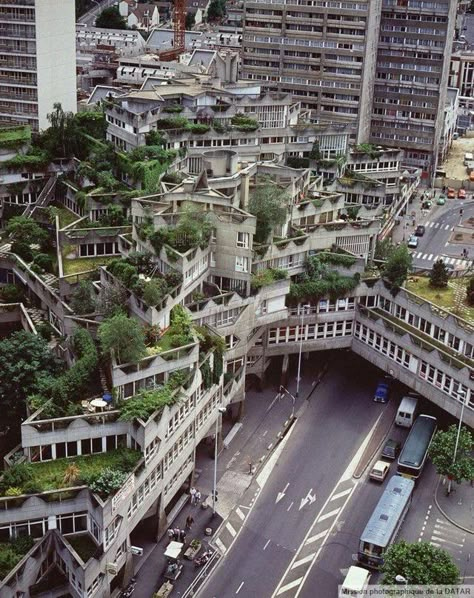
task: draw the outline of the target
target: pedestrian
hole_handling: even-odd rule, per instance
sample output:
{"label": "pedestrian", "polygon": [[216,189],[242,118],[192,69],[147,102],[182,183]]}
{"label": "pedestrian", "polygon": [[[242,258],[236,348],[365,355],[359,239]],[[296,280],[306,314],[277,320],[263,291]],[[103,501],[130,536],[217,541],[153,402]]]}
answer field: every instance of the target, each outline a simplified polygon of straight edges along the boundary
{"label": "pedestrian", "polygon": [[197,491],[195,487],[191,487],[190,492],[191,500],[191,504],[194,505],[195,505],[196,493]]}
{"label": "pedestrian", "polygon": [[190,515],[188,515],[186,519],[186,521],[185,525],[186,529],[190,530],[194,522],[194,520],[192,516]]}
{"label": "pedestrian", "polygon": [[183,543],[185,543],[186,538],[186,534],[185,530],[180,530],[179,537],[180,541]]}
{"label": "pedestrian", "polygon": [[175,534],[174,535],[174,531],[173,529],[169,529],[168,532],[168,536],[170,540],[174,540]]}
{"label": "pedestrian", "polygon": [[195,496],[195,504],[199,504],[201,500],[201,492],[198,490],[197,489]]}

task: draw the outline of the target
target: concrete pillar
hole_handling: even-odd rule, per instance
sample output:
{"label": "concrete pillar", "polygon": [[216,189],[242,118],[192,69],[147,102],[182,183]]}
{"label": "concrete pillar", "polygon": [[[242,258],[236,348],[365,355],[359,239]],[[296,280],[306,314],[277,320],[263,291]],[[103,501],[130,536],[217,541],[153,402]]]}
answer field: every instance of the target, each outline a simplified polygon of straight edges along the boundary
{"label": "concrete pillar", "polygon": [[289,356],[290,355],[286,354],[283,356],[282,371],[280,383],[280,384],[284,386],[287,386],[289,375],[288,371],[289,369]]}
{"label": "concrete pillar", "polygon": [[161,538],[166,532],[168,528],[168,520],[165,511],[161,506],[162,504],[161,500],[158,500],[157,509],[158,518],[156,534],[156,541],[158,542]]}
{"label": "concrete pillar", "polygon": [[81,440],[79,440],[76,442],[77,450],[77,454],[78,456],[82,455],[82,444]]}
{"label": "concrete pillar", "polygon": [[55,443],[51,445],[51,452],[52,460],[55,460],[56,458],[56,445]]}

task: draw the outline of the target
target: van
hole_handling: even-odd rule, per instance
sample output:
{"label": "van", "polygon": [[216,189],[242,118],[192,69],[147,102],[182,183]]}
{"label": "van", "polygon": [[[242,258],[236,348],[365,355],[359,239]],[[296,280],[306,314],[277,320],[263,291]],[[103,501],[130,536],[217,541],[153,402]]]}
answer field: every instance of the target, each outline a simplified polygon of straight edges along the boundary
{"label": "van", "polygon": [[464,156],[464,165],[467,165],[467,163],[474,160],[474,157],[472,153],[465,153]]}
{"label": "van", "polygon": [[339,591],[339,598],[354,597],[360,597],[365,595],[365,590],[367,589],[370,578],[370,572],[361,567],[355,566],[351,566]]}
{"label": "van", "polygon": [[418,399],[413,397],[405,396],[402,400],[398,409],[395,421],[396,425],[403,427],[410,428],[415,420],[417,412]]}

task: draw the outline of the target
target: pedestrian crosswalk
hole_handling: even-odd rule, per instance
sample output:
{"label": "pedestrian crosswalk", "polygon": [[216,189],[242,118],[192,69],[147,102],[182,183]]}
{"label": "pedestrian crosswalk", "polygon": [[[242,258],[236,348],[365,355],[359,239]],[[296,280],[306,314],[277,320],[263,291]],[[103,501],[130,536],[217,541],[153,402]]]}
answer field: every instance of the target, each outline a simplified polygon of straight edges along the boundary
{"label": "pedestrian crosswalk", "polygon": [[435,547],[442,548],[451,554],[454,559],[459,561],[462,560],[462,555],[466,539],[466,532],[454,526],[444,519],[440,518],[437,518],[431,531],[431,536],[427,538],[419,538],[419,542],[423,539],[430,542]]}
{"label": "pedestrian crosswalk", "polygon": [[424,224],[425,228],[431,228],[443,230],[450,230],[452,227],[452,225],[443,223],[444,222],[438,222],[428,221]]}
{"label": "pedestrian crosswalk", "polygon": [[441,259],[445,264],[465,268],[471,267],[472,260],[459,258],[449,257],[443,255],[439,255],[430,253],[426,253],[422,251],[413,254],[413,259],[417,260],[433,262]]}

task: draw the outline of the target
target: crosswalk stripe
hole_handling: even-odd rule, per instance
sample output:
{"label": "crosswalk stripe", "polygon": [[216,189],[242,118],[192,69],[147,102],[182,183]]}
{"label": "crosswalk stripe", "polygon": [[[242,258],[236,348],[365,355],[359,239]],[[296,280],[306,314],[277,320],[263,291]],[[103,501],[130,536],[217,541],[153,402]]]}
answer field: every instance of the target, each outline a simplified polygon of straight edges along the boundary
{"label": "crosswalk stripe", "polygon": [[425,223],[425,227],[428,227],[432,224],[430,223],[432,222],[428,221]]}
{"label": "crosswalk stripe", "polygon": [[244,520],[245,518],[245,517],[244,513],[240,510],[241,509],[237,507],[236,511],[235,511],[237,515],[238,515],[241,520]]}
{"label": "crosswalk stripe", "polygon": [[449,230],[450,229],[450,225],[445,225],[444,230]]}
{"label": "crosswalk stripe", "polygon": [[428,261],[431,261],[433,257],[433,254],[429,254],[429,256],[427,258]]}
{"label": "crosswalk stripe", "polygon": [[228,530],[232,537],[235,537],[236,535],[236,531],[230,523],[229,521],[226,525],[226,529]]}
{"label": "crosswalk stripe", "polygon": [[301,577],[296,580],[286,585],[281,587],[279,591],[278,590],[277,595],[280,595],[297,586],[300,585],[303,580],[303,577]]}
{"label": "crosswalk stripe", "polygon": [[334,495],[331,499],[331,501],[333,501],[343,497],[350,493],[352,490],[352,488],[349,488],[345,490]]}
{"label": "crosswalk stripe", "polygon": [[446,263],[451,264],[451,265],[455,263],[455,258],[448,258],[450,259],[446,260]]}
{"label": "crosswalk stripe", "polygon": [[299,560],[295,561],[291,567],[291,569],[294,569],[299,566],[311,561],[315,555],[317,553],[313,553]]}
{"label": "crosswalk stripe", "polygon": [[306,540],[305,545],[309,544],[318,540],[326,536],[329,530],[327,529],[311,537]]}
{"label": "crosswalk stripe", "polygon": [[432,228],[433,227],[435,223],[434,222],[430,222],[428,226],[430,228]]}
{"label": "crosswalk stripe", "polygon": [[436,542],[440,542],[453,545],[459,547],[463,548],[463,544],[457,543],[442,537],[438,534],[436,534],[436,530],[433,534],[432,539],[436,541]]}
{"label": "crosswalk stripe", "polygon": [[215,542],[217,546],[221,551],[223,554],[225,553],[227,549],[225,545],[223,543],[218,537]]}
{"label": "crosswalk stripe", "polygon": [[440,223],[436,223],[434,227],[434,228],[438,228],[440,225]]}
{"label": "crosswalk stripe", "polygon": [[325,520],[336,515],[342,509],[338,508],[337,508],[319,517],[318,522],[324,521]]}
{"label": "crosswalk stripe", "polygon": [[424,254],[421,259],[425,260],[426,259],[428,254]]}

